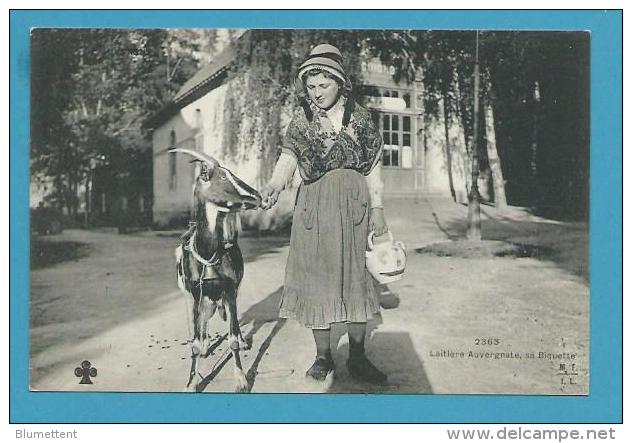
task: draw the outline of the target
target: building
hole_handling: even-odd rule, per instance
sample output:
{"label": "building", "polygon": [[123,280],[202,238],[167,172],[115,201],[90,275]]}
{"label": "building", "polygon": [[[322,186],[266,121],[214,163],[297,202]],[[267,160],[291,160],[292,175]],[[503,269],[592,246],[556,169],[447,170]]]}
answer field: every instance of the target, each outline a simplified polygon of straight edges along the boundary
{"label": "building", "polygon": [[[253,154],[253,146],[240,145],[229,122],[235,117],[226,112],[228,100],[243,100],[248,87],[248,78],[232,78],[228,75],[230,65],[235,56],[234,48],[229,46],[182,87],[171,104],[152,120],[153,136],[153,221],[156,226],[180,225],[189,218],[192,187],[196,172],[187,155],[168,153],[169,147],[178,146],[199,150],[212,155],[253,187],[258,188],[265,184],[271,167],[277,159],[273,155],[263,156]],[[424,111],[425,94],[421,78],[412,83],[395,83],[392,69],[373,58],[361,63],[363,85],[355,85],[362,94],[361,103],[370,109],[384,137],[383,175],[385,197],[418,196],[428,194],[442,194],[450,196],[452,187],[458,200],[466,201],[468,176],[463,131],[458,118],[454,116],[447,129],[440,112],[435,116],[426,116]],[[294,198],[291,192],[285,192],[273,211],[249,211],[242,216],[242,220],[261,229],[273,228],[283,224],[291,217]],[[289,110],[285,109],[281,111],[281,130],[289,121]],[[242,122],[237,132],[250,130],[257,122]],[[450,153],[446,148],[446,138],[450,141]],[[295,185],[300,181],[295,176]]]}

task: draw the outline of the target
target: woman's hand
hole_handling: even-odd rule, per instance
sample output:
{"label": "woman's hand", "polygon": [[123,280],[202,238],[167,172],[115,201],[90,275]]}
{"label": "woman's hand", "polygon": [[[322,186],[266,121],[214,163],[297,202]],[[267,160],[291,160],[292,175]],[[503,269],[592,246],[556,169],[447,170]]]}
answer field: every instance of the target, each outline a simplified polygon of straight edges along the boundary
{"label": "woman's hand", "polygon": [[266,209],[266,210],[271,208],[277,203],[280,192],[279,190],[269,184],[260,191],[261,199],[261,208]]}
{"label": "woman's hand", "polygon": [[388,231],[388,227],[385,220],[383,208],[380,207],[370,208],[370,227],[372,231],[374,231],[376,238],[384,234]]}

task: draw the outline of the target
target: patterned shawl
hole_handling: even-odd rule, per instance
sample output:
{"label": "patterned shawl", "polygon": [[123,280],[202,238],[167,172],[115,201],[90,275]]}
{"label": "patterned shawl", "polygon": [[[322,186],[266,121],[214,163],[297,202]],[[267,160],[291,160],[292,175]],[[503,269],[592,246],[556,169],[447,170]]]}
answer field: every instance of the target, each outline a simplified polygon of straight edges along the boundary
{"label": "patterned shawl", "polygon": [[383,146],[383,141],[380,133],[376,128],[368,111],[355,103],[348,124],[338,132],[334,130],[331,122],[325,111],[313,106],[309,107],[314,116],[309,121],[303,109],[296,113],[288,126],[281,149],[288,150],[297,158],[299,170],[304,181],[309,183],[318,179],[329,171],[340,168],[347,169],[352,169],[365,175],[369,174],[376,162],[380,160]]}

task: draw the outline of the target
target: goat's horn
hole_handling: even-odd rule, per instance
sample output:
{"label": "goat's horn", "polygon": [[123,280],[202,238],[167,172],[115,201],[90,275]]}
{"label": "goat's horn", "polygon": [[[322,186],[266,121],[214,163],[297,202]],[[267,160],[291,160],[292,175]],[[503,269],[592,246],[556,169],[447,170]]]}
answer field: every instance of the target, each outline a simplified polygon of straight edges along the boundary
{"label": "goat's horn", "polygon": [[209,155],[204,153],[193,150],[186,148],[173,148],[168,150],[171,152],[180,152],[188,154],[214,167],[219,166],[219,162],[215,159]]}

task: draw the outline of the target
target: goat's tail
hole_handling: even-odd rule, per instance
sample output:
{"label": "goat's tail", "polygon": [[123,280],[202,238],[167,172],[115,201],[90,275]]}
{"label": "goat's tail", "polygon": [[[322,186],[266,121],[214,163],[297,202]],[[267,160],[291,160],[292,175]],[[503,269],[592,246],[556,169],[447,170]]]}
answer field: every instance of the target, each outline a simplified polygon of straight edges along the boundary
{"label": "goat's tail", "polygon": [[186,292],[185,281],[184,271],[183,266],[183,245],[180,245],[175,248],[176,267],[177,285],[181,291]]}

